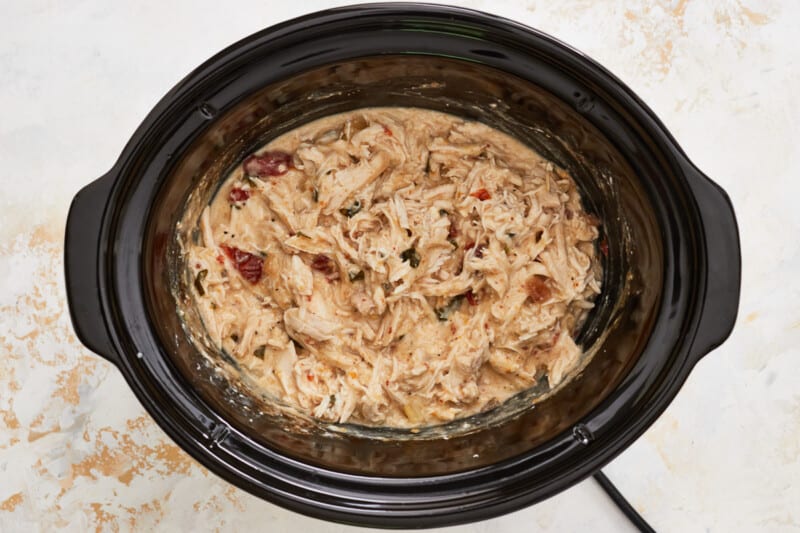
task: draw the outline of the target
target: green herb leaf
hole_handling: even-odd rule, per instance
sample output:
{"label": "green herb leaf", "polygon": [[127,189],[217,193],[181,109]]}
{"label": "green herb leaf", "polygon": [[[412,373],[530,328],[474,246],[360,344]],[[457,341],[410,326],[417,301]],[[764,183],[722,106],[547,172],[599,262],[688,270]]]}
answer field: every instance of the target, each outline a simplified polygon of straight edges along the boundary
{"label": "green herb leaf", "polygon": [[360,200],[356,200],[350,207],[346,208],[340,209],[340,213],[345,216],[349,218],[353,217],[356,214],[362,209],[362,205]]}
{"label": "green herb leaf", "polygon": [[447,305],[434,310],[439,321],[447,321],[451,314],[457,310],[460,306],[464,298],[463,294],[453,297]]}
{"label": "green herb leaf", "polygon": [[206,277],[208,273],[208,269],[203,269],[198,272],[194,281],[195,288],[200,296],[205,296],[205,290],[203,284],[202,284]]}
{"label": "green herb leaf", "polygon": [[421,259],[418,253],[414,247],[413,247],[401,252],[400,257],[403,262],[408,262],[412,268],[416,268],[419,266]]}

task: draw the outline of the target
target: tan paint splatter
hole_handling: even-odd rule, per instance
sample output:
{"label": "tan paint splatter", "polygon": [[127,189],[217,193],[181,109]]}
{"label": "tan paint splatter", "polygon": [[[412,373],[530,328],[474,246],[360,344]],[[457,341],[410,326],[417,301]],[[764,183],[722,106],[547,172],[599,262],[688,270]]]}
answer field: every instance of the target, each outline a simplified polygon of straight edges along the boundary
{"label": "tan paint splatter", "polygon": [[42,431],[30,430],[28,434],[28,442],[31,443],[36,441],[48,435],[59,432],[62,429],[58,426]]}
{"label": "tan paint splatter", "polygon": [[59,398],[74,406],[80,404],[80,397],[79,388],[84,377],[93,374],[97,366],[97,357],[84,356],[80,359],[77,365],[65,372],[60,373],[57,379],[58,388],[53,394],[53,398]]}
{"label": "tan paint splatter", "polygon": [[0,511],[12,512],[24,501],[23,494],[20,492],[14,494],[2,502],[0,502]]}
{"label": "tan paint splatter", "polygon": [[718,27],[724,30],[724,35],[730,39],[736,45],[739,50],[743,50],[747,45],[747,40],[742,37],[742,32],[749,27],[765,25],[772,21],[772,17],[768,14],[754,11],[743,5],[741,1],[737,1],[734,6],[724,5],[716,8],[714,12],[714,20]]}
{"label": "tan paint splatter", "polygon": [[35,226],[31,234],[30,243],[31,246],[40,246],[47,245],[61,241],[63,237],[65,229],[65,219],[61,217],[55,217],[52,222]]}
{"label": "tan paint splatter", "polygon": [[[133,479],[144,471],[153,472],[166,476],[177,474],[188,475],[196,463],[176,445],[164,442],[154,446],[142,445],[134,441],[131,434],[119,432],[110,428],[103,428],[94,435],[93,444],[94,453],[73,464],[71,468],[71,474],[62,486],[70,487],[76,478],[83,477],[94,479],[101,477],[114,477],[127,486]],[[112,441],[114,445],[107,445],[105,441]]]}
{"label": "tan paint splatter", "polygon": [[0,414],[5,425],[7,429],[11,430],[18,429],[20,426],[19,421],[10,408],[9,410],[0,410]]}
{"label": "tan paint splatter", "polygon": [[224,494],[226,498],[236,509],[243,512],[245,508],[239,497],[241,493],[238,489],[231,485],[228,485],[225,489]]}
{"label": "tan paint splatter", "polygon": [[[136,531],[141,529],[138,525],[139,520],[150,515],[155,515],[154,524],[152,525],[157,525],[164,517],[164,508],[159,500],[154,499],[137,507],[122,507],[128,516],[128,523],[131,530]],[[168,493],[165,499],[168,499],[170,493]]]}
{"label": "tan paint splatter", "polygon": [[685,35],[684,21],[688,0],[684,0],[674,3],[670,0],[659,0],[644,5],[638,10],[628,9],[624,11],[624,20],[622,26],[621,41],[629,45],[632,41],[631,35],[640,34],[645,44],[642,54],[645,64],[654,70],[658,78],[664,78],[671,69],[675,54],[674,40]]}
{"label": "tan paint splatter", "polygon": [[91,524],[96,532],[111,531],[118,533],[120,530],[119,524],[116,516],[104,509],[104,505],[97,502],[91,502],[89,505],[89,510],[92,513],[86,512]]}
{"label": "tan paint splatter", "polygon": [[129,431],[139,431],[150,428],[155,427],[155,423],[153,421],[148,415],[145,414],[140,416],[126,421],[126,426]]}
{"label": "tan paint splatter", "polygon": [[58,432],[61,429],[58,423],[51,423],[52,425],[45,424],[45,415],[41,412],[31,423],[28,429],[28,436],[27,438],[28,442],[33,442],[42,438],[50,434]]}
{"label": "tan paint splatter", "polygon": [[764,25],[770,22],[771,18],[766,14],[753,11],[744,6],[739,4],[742,15],[751,23],[755,25]]}

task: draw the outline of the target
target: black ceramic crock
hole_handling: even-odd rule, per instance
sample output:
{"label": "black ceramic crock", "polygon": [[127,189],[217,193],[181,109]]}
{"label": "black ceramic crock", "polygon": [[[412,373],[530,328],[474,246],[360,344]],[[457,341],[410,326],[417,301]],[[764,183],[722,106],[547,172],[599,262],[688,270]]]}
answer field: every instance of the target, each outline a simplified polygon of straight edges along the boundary
{"label": "black ceramic crock", "polygon": [[[65,257],[67,289],[72,320],[81,342],[116,365],[146,410],[183,449],[212,471],[245,490],[290,509],[328,520],[384,527],[426,527],[467,522],[499,515],[547,498],[597,471],[638,438],[669,404],[698,360],[728,337],[738,313],[740,254],[735,216],[727,195],[689,161],[665,127],[632,91],[597,63],[549,36],[508,20],[460,8],[414,4],[378,4],[329,10],[286,22],[251,36],[222,51],[186,77],[160,101],[138,129],[109,173],[82,189],[74,199],[67,224]],[[218,178],[260,144],[302,123],[335,112],[380,105],[413,105],[446,111],[486,122],[524,141],[575,175],[587,208],[599,216],[607,245],[603,294],[578,340],[594,353],[576,378],[549,396],[528,391],[494,412],[442,427],[408,431],[298,424],[264,406],[263,399],[238,379],[228,360],[202,356],[188,338],[177,308],[184,296],[175,226],[193,189],[212,194]]]}

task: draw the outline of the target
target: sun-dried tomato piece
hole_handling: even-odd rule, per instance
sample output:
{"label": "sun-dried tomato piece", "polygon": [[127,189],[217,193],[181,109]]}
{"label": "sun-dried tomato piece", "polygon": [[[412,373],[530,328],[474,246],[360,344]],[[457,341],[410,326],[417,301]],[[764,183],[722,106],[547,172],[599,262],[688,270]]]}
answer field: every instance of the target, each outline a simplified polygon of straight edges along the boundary
{"label": "sun-dried tomato piece", "polygon": [[448,239],[454,239],[459,235],[459,231],[458,227],[453,219],[451,217],[448,232]]}
{"label": "sun-dried tomato piece", "polygon": [[246,175],[259,177],[278,176],[285,174],[292,166],[292,156],[287,153],[279,151],[269,151],[258,155],[252,155],[246,158],[243,163],[243,168]]}
{"label": "sun-dried tomato piece", "polygon": [[323,254],[317,254],[312,260],[310,265],[312,269],[316,270],[324,274],[328,280],[334,280],[339,278],[339,273],[335,263],[331,258]]}
{"label": "sun-dried tomato piece", "polygon": [[250,191],[236,187],[233,187],[230,192],[228,198],[231,203],[242,202],[246,201],[250,196]]}
{"label": "sun-dried tomato piece", "polygon": [[491,199],[491,195],[487,189],[483,188],[482,188],[470,193],[470,196],[474,197],[481,201],[485,201],[486,200]]}
{"label": "sun-dried tomato piece", "polygon": [[534,275],[526,281],[525,288],[531,301],[535,303],[540,303],[548,300],[551,296],[551,291],[546,282],[548,278],[538,275]]}
{"label": "sun-dried tomato piece", "polygon": [[464,295],[466,299],[470,306],[476,306],[478,303],[478,298],[470,288]]}
{"label": "sun-dried tomato piece", "polygon": [[[483,251],[487,246],[484,244],[478,244],[476,249],[474,253],[475,257],[479,258],[483,258]],[[469,241],[465,246],[465,253],[477,245],[474,241]]]}
{"label": "sun-dried tomato piece", "polygon": [[603,237],[601,241],[598,244],[599,249],[603,256],[607,257],[609,253],[608,243],[606,237]]}
{"label": "sun-dried tomato piece", "polygon": [[255,284],[259,282],[263,274],[263,259],[258,256],[231,246],[223,245],[219,246],[233,263],[237,271],[250,283]]}

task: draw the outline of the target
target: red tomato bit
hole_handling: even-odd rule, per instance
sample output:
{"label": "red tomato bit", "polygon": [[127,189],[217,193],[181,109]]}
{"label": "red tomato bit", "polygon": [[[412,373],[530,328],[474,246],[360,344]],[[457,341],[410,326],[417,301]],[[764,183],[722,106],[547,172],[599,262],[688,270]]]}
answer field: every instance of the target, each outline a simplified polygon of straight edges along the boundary
{"label": "red tomato bit", "polygon": [[483,188],[482,188],[470,193],[470,196],[474,197],[481,201],[485,201],[486,200],[491,199],[491,195],[487,189]]}
{"label": "red tomato bit", "polygon": [[312,269],[316,270],[324,274],[330,282],[331,281],[339,278],[339,273],[333,260],[324,254],[317,254],[313,259],[310,265]]}
{"label": "red tomato bit", "polygon": [[222,244],[220,247],[223,251],[234,264],[234,266],[245,279],[252,284],[258,283],[263,275],[263,259],[258,256],[231,246]]}
{"label": "red tomato bit", "polygon": [[242,202],[246,201],[250,196],[250,191],[239,188],[237,187],[233,187],[230,192],[228,198],[231,203]]}
{"label": "red tomato bit", "polygon": [[608,243],[606,238],[604,236],[601,241],[600,241],[598,245],[601,253],[602,253],[604,257],[607,257],[609,253]]}
{"label": "red tomato bit", "polygon": [[246,175],[260,177],[279,176],[287,173],[292,166],[292,156],[287,153],[279,151],[270,151],[257,155],[252,155],[246,158],[243,163],[243,167]]}
{"label": "red tomato bit", "polygon": [[475,295],[471,289],[465,293],[465,297],[470,306],[475,306],[478,304],[478,300],[476,295]]}
{"label": "red tomato bit", "polygon": [[[483,258],[483,251],[487,246],[484,244],[479,244],[476,249],[474,253],[475,257],[479,258]],[[465,246],[465,252],[476,246],[476,243],[473,241],[469,241]]]}

